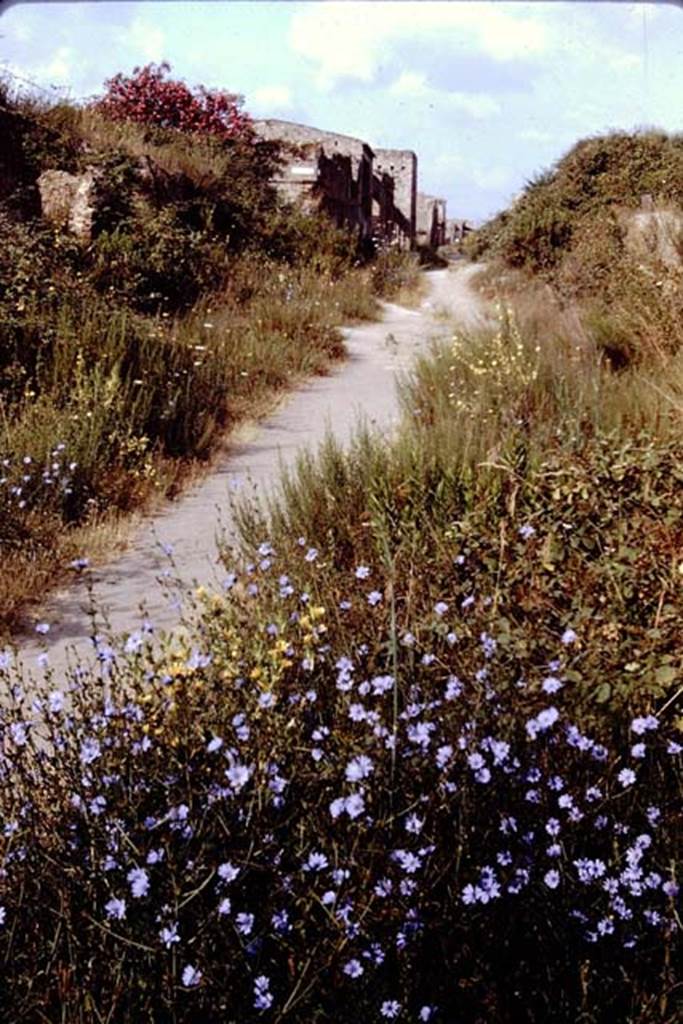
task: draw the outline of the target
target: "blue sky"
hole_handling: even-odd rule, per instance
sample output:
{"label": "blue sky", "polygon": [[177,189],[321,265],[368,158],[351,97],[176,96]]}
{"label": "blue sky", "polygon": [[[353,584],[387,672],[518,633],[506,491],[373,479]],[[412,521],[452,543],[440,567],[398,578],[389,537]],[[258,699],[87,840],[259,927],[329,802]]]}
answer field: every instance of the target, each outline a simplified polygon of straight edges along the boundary
{"label": "blue sky", "polygon": [[214,0],[208,3],[17,3],[0,14],[0,67],[77,99],[96,94],[108,76],[151,61],[169,60],[177,78],[244,94],[246,109],[256,116],[282,117],[361,137],[379,147],[413,148],[418,154],[421,190],[447,197],[450,215],[481,219],[504,207],[529,178],[558,159],[578,138],[616,128],[659,126],[671,131],[683,131],[683,8],[668,4],[605,3],[417,2],[248,2]]}

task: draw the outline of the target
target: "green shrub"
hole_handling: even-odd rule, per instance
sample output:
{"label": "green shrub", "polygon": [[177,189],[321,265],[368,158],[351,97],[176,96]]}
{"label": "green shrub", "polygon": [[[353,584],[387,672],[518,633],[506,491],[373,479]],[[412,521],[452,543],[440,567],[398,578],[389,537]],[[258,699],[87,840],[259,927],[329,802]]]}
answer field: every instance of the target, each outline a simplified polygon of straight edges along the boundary
{"label": "green shrub", "polygon": [[173,310],[190,308],[200,295],[218,288],[228,268],[228,253],[220,243],[206,234],[183,225],[171,207],[151,211],[98,236],[92,246],[92,267],[90,275],[94,285],[100,291],[113,290],[121,299],[129,301],[137,310],[154,312],[160,307]]}
{"label": "green shrub", "polygon": [[596,294],[608,286],[617,287],[624,250],[622,235],[615,216],[625,209],[640,208],[642,196],[648,196],[656,203],[679,208],[683,205],[683,137],[654,131],[632,133],[617,132],[581,140],[551,169],[530,182],[510,208],[494,217],[469,239],[466,248],[471,258],[496,255],[512,266],[523,267],[544,275],[570,294]]}

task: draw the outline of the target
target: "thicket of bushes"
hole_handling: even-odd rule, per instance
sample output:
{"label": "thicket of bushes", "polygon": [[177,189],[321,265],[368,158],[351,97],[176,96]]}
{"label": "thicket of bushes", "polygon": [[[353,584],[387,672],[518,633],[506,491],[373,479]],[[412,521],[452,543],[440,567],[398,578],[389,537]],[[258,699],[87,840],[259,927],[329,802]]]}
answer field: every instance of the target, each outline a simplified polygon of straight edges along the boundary
{"label": "thicket of bushes", "polygon": [[[531,180],[514,203],[470,236],[467,242],[467,250],[475,259],[486,254],[499,256],[510,265],[546,275],[579,291],[602,290],[609,282],[624,250],[618,215],[622,210],[640,208],[642,196],[649,196],[655,204],[683,209],[683,136],[649,131],[636,133],[615,132],[581,140],[549,170]],[[563,279],[563,270],[572,265],[577,280]],[[580,251],[582,267],[572,257],[575,250]]]}
{"label": "thicket of bushes", "polygon": [[[501,268],[512,268],[526,276],[549,283],[564,303],[572,303],[581,310],[584,329],[592,336],[611,365],[617,369],[657,356],[664,358],[680,347],[683,321],[683,136],[651,131],[628,134],[621,132],[581,140],[551,169],[530,182],[510,208],[502,212],[469,237],[466,247],[470,257],[490,260],[489,284],[494,292],[500,290]],[[632,219],[646,196],[655,212],[650,225],[634,229]],[[658,210],[663,220],[654,222]]]}

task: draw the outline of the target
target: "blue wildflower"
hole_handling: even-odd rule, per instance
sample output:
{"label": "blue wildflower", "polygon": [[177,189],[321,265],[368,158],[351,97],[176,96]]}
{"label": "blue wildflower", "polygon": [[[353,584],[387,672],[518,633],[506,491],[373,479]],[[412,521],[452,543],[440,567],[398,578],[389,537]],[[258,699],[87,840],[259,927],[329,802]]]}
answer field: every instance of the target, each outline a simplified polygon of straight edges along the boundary
{"label": "blue wildflower", "polygon": [[201,982],[202,974],[201,970],[191,964],[187,964],[182,971],[182,984],[187,988],[197,987]]}
{"label": "blue wildflower", "polygon": [[358,959],[352,958],[343,966],[343,972],[348,976],[355,979],[362,975],[364,972],[364,968]]}
{"label": "blue wildflower", "polygon": [[269,979],[264,974],[255,979],[254,986],[254,1008],[261,1011],[268,1009],[272,1006],[273,1000],[273,996],[269,989],[270,984]]}
{"label": "blue wildflower", "polygon": [[147,895],[149,891],[149,876],[146,870],[142,868],[132,868],[127,875],[127,879],[130,884],[131,891],[133,898],[141,898]]}
{"label": "blue wildflower", "polygon": [[180,942],[180,937],[178,933],[178,924],[176,922],[168,926],[166,926],[161,929],[159,933],[159,937],[162,943],[168,950],[171,946]]}
{"label": "blue wildflower", "polygon": [[107,918],[117,920],[121,920],[125,918],[126,914],[126,901],[123,899],[112,897],[105,905],[104,907]]}
{"label": "blue wildflower", "polygon": [[390,1000],[388,1001],[384,1001],[381,1006],[380,1012],[383,1017],[387,1019],[395,1019],[399,1014],[401,1010],[401,1004],[394,1000]]}

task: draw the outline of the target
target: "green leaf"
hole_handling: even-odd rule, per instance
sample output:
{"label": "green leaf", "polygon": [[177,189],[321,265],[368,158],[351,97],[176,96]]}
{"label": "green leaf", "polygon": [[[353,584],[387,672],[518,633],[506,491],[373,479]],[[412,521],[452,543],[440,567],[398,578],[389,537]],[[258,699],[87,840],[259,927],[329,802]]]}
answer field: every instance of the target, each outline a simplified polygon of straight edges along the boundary
{"label": "green leaf", "polygon": [[594,698],[597,703],[603,704],[610,700],[612,693],[612,688],[610,683],[606,682],[598,687],[594,694]]}
{"label": "green leaf", "polygon": [[677,669],[669,665],[662,665],[655,671],[655,678],[658,683],[662,685],[667,685],[673,683],[676,679],[678,675]]}

